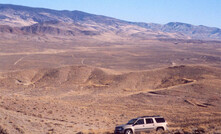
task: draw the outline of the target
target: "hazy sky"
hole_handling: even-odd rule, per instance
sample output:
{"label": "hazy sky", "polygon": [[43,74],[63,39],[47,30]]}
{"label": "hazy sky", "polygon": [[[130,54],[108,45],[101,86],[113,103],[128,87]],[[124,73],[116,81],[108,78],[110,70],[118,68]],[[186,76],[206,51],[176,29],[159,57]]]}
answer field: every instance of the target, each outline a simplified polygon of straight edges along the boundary
{"label": "hazy sky", "polygon": [[78,10],[90,13],[108,16],[130,21],[143,22],[148,22],[159,23],[164,24],[170,22],[183,22],[192,24],[197,25],[204,25],[217,27],[221,28],[221,0],[0,0],[0,4],[12,4],[29,6],[34,7],[41,7],[62,10]]}

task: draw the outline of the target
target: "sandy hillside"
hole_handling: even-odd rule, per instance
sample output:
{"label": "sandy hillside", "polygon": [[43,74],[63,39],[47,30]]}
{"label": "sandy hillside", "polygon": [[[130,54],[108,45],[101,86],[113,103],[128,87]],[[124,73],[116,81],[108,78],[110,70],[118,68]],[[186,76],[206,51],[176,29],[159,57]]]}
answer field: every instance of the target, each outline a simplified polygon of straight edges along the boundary
{"label": "sandy hillside", "polygon": [[221,110],[220,104],[221,102],[221,93],[219,84],[221,81],[220,69],[211,67],[201,66],[185,66],[183,65],[147,71],[142,71],[123,73],[119,74],[107,72],[103,69],[84,66],[68,66],[56,68],[50,68],[34,69],[2,73],[0,78],[1,96],[1,127],[8,133],[61,133],[94,132],[99,133],[108,132],[112,132],[116,124],[121,124],[134,117],[145,115],[163,115],[169,123],[170,129],[179,129],[183,128],[187,131],[193,131],[193,129],[199,128],[209,132],[220,132]]}

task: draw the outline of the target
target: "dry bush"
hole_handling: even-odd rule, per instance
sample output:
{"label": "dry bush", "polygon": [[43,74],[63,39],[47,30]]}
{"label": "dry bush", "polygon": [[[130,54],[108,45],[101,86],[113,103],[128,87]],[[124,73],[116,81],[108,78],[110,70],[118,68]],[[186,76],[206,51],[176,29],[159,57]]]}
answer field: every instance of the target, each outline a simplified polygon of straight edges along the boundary
{"label": "dry bush", "polygon": [[5,129],[1,126],[0,127],[0,134],[8,134],[7,130]]}

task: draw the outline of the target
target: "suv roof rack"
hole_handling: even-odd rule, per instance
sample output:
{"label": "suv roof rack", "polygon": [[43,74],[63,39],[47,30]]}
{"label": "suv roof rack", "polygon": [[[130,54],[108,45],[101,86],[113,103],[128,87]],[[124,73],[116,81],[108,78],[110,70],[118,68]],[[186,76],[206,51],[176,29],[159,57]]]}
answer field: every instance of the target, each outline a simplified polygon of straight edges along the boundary
{"label": "suv roof rack", "polygon": [[154,115],[152,116],[142,116],[137,118],[139,118],[152,117],[162,117],[159,115]]}

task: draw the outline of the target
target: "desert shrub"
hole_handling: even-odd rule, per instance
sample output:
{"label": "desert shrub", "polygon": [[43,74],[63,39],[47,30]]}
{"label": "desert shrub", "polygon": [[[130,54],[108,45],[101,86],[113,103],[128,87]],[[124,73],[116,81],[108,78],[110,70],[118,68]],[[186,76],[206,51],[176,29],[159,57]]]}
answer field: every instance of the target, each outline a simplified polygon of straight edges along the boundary
{"label": "desert shrub", "polygon": [[82,132],[78,132],[75,134],[85,134]]}
{"label": "desert shrub", "polygon": [[1,126],[0,127],[0,134],[8,134],[7,130],[5,129]]}

